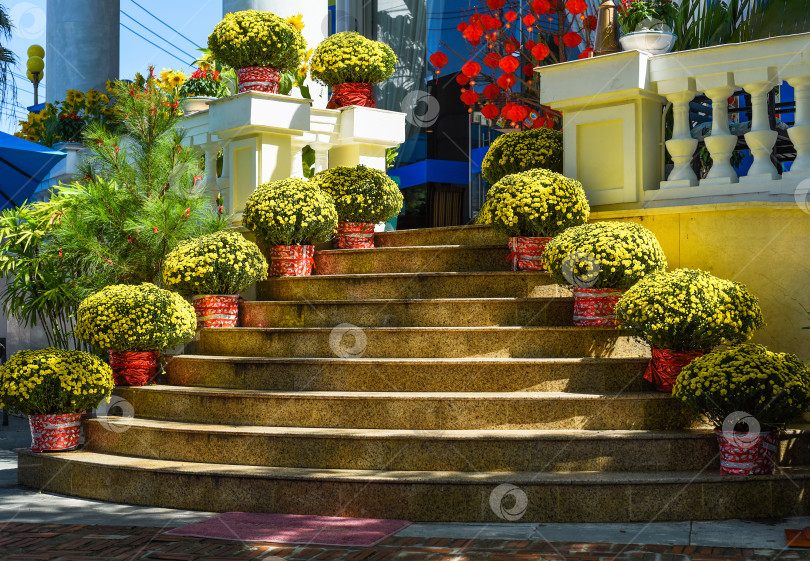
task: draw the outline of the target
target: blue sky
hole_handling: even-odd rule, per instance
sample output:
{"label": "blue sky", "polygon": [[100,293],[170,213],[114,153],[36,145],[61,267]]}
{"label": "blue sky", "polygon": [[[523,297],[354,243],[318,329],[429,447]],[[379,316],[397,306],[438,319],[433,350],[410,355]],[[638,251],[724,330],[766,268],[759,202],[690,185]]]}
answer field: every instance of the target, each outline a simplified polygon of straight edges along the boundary
{"label": "blue sky", "polygon": [[[189,71],[191,67],[181,61],[192,62],[198,55],[194,46],[205,46],[208,34],[221,18],[222,4],[220,0],[120,0],[121,13],[120,56],[120,77],[132,77],[137,71],[144,72],[150,63],[158,69],[173,68]],[[9,11],[16,28],[9,46],[21,60],[17,67],[18,107],[4,110],[4,117],[0,123],[0,130],[13,133],[18,129],[16,117],[23,118],[27,115],[25,108],[33,103],[33,86],[25,77],[26,50],[33,43],[45,45],[46,0],[0,0]],[[153,17],[157,17],[180,33],[184,38]],[[46,52],[45,84],[48,76],[48,61]],[[7,118],[11,111],[17,111],[14,119]],[[40,94],[44,98],[44,87],[40,86]]]}

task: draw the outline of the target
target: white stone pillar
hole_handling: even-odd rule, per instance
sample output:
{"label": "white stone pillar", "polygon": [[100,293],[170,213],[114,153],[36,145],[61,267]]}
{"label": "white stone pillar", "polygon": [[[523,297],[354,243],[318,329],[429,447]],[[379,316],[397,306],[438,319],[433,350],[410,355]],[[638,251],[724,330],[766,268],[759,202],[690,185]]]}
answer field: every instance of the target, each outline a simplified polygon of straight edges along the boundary
{"label": "white stone pillar", "polygon": [[794,89],[794,95],[796,107],[794,126],[788,129],[788,134],[796,149],[797,154],[796,158],[788,172],[782,174],[787,177],[810,177],[810,75],[801,75],[786,78],[788,82]]}
{"label": "white stone pillar", "polygon": [[775,68],[761,68],[752,70],[740,71],[735,73],[735,79],[751,96],[752,117],[751,130],[745,134],[746,143],[755,159],[747,175],[739,180],[742,182],[748,182],[779,179],[780,175],[770,158],[778,133],[770,128],[767,101],[767,95],[779,82]]}
{"label": "white stone pillar", "polygon": [[217,160],[220,149],[220,145],[215,142],[209,142],[201,146],[204,151],[205,157],[204,187],[213,199],[216,199],[219,194],[220,190],[217,179]]}
{"label": "white stone pillar", "polygon": [[737,90],[732,73],[713,74],[696,78],[696,88],[702,91],[712,100],[712,131],[711,136],[705,138],[705,143],[714,163],[706,178],[700,180],[700,185],[720,185],[738,182],[738,175],[729,161],[737,143],[737,137],[730,133],[728,123],[728,98]]}
{"label": "white stone pillar", "polygon": [[658,93],[665,96],[669,102],[673,104],[673,134],[672,139],[666,141],[666,147],[673,161],[674,166],[666,181],[660,183],[661,188],[691,187],[698,185],[698,179],[691,166],[691,162],[698,143],[691,135],[691,131],[689,119],[689,104],[696,95],[695,82],[693,78],[684,78],[661,81],[657,85]]}
{"label": "white stone pillar", "polygon": [[51,102],[64,100],[67,89],[86,91],[93,88],[105,92],[106,80],[119,78],[120,0],[47,0],[46,37],[46,101]]}
{"label": "white stone pillar", "polygon": [[303,148],[307,145],[304,143],[293,141],[291,144],[291,172],[290,177],[297,178],[304,178],[303,167]]}
{"label": "white stone pillar", "polygon": [[315,152],[314,172],[318,173],[328,168],[328,155],[329,145],[318,143],[312,146]]}

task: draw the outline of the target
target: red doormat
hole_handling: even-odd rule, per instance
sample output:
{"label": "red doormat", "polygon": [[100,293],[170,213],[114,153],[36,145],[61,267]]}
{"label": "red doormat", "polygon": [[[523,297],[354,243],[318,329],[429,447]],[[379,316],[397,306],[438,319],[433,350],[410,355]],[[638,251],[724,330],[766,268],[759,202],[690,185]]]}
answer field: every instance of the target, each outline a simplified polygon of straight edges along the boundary
{"label": "red doormat", "polygon": [[410,525],[410,521],[396,520],[332,517],[302,515],[228,512],[200,522],[176,528],[165,533],[171,535],[188,536],[256,542],[265,542],[338,546],[373,546],[392,534]]}

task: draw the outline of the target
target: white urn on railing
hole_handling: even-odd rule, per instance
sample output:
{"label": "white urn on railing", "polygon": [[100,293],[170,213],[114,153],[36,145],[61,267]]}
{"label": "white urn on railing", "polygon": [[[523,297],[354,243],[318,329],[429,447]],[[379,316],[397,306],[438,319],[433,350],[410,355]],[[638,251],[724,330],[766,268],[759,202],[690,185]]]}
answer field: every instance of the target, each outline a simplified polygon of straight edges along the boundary
{"label": "white urn on railing", "polygon": [[623,50],[626,51],[636,50],[655,55],[669,53],[674,46],[677,36],[667,30],[645,29],[623,35],[619,40]]}

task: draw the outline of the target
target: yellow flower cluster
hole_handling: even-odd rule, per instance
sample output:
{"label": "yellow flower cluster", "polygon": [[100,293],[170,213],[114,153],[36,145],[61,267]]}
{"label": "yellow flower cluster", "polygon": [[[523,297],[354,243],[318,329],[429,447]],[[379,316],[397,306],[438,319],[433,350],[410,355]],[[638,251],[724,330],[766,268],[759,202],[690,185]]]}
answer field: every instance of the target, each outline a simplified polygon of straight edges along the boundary
{"label": "yellow flower cluster", "polygon": [[704,271],[683,269],[658,273],[647,276],[628,290],[616,306],[616,313],[623,327],[633,329],[652,346],[679,351],[688,350],[700,350],[707,351],[720,344],[735,344],[747,341],[756,329],[763,327],[764,323],[758,301],[744,285],[715,277]]}
{"label": "yellow flower cluster", "polygon": [[665,270],[667,264],[665,255],[654,234],[639,224],[628,222],[596,222],[570,228],[553,238],[546,247],[543,256],[552,277],[559,284],[570,285],[573,279],[588,279],[588,288],[600,288],[627,289],[649,274]]}
{"label": "yellow flower cluster", "polygon": [[55,414],[80,413],[98,406],[102,400],[108,399],[114,386],[111,368],[102,360],[96,356],[80,351],[47,348],[39,350],[25,350],[15,353],[0,369],[0,408],[23,414]]}
{"label": "yellow flower cluster", "polygon": [[196,317],[193,306],[177,294],[148,283],[136,286],[126,285],[116,285],[108,286],[82,301],[77,312],[76,336],[100,348],[118,351],[157,351],[190,341],[194,337],[196,326]]}
{"label": "yellow flower cluster", "polygon": [[578,181],[545,169],[535,169],[505,176],[488,190],[485,201],[476,220],[480,224],[490,224],[496,230],[511,236],[553,237],[567,228],[583,224],[588,220],[590,209],[582,185]]}
{"label": "yellow flower cluster", "polygon": [[306,52],[306,41],[297,26],[298,21],[292,23],[272,13],[254,10],[247,10],[228,14],[217,24],[208,39],[208,45],[216,60],[237,69],[252,66],[272,67],[282,73],[298,67]]}
{"label": "yellow flower cluster", "polygon": [[168,254],[162,269],[162,276],[165,286],[184,295],[207,294],[237,294],[247,289],[254,283],[267,278],[268,265],[257,245],[238,233],[221,231],[184,241]]}
{"label": "yellow flower cluster", "polygon": [[165,69],[160,72],[160,77],[158,84],[161,89],[167,93],[176,94],[187,79],[184,73],[181,71]]}
{"label": "yellow flower cluster", "polygon": [[402,209],[404,198],[397,184],[382,171],[359,165],[355,167],[341,166],[325,170],[312,177],[312,182],[332,196],[340,221],[382,223],[397,215]]}
{"label": "yellow flower cluster", "polygon": [[762,345],[743,344],[726,350],[717,350],[694,360],[683,369],[673,388],[673,396],[720,428],[729,415],[736,412],[745,412],[753,416],[763,428],[777,428],[791,421],[810,405],[810,369],[793,354],[770,352]]}
{"label": "yellow flower cluster", "polygon": [[332,197],[312,182],[297,178],[290,178],[267,183],[259,186],[247,200],[242,219],[243,225],[252,231],[269,245],[306,245],[329,241],[337,226],[338,217]]}
{"label": "yellow flower cluster", "polygon": [[112,104],[109,96],[94,89],[89,90],[85,93],[72,89],[67,91],[65,101],[46,104],[45,108],[37,113],[29,113],[26,120],[19,121],[20,131],[16,132],[15,136],[50,146],[58,142],[82,142],[81,133],[89,122],[98,121],[105,123],[111,120],[114,113]]}
{"label": "yellow flower cluster", "polygon": [[387,44],[368,39],[356,32],[341,32],[328,37],[317,47],[311,61],[311,78],[329,86],[345,83],[376,83],[386,81],[393,73],[398,60],[394,52]]}
{"label": "yellow flower cluster", "polygon": [[507,133],[500,136],[492,143],[486,154],[482,163],[482,174],[489,183],[494,184],[507,175],[538,168],[547,169],[559,173],[563,172],[563,154],[562,133],[552,129],[540,128],[524,131]]}

